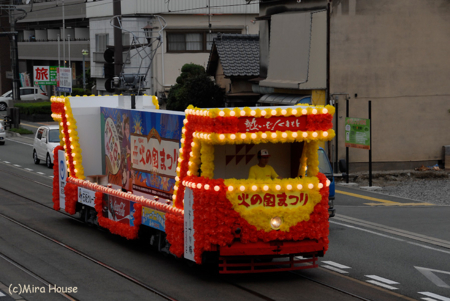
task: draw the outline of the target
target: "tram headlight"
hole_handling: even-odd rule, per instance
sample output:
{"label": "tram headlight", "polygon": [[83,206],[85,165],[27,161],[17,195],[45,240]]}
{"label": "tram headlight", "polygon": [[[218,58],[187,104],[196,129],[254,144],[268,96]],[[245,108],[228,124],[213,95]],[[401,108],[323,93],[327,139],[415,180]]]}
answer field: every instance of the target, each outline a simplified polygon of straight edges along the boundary
{"label": "tram headlight", "polygon": [[272,229],[276,230],[280,230],[279,229],[281,226],[283,222],[282,218],[278,217],[273,217],[271,220],[270,224],[271,224]]}

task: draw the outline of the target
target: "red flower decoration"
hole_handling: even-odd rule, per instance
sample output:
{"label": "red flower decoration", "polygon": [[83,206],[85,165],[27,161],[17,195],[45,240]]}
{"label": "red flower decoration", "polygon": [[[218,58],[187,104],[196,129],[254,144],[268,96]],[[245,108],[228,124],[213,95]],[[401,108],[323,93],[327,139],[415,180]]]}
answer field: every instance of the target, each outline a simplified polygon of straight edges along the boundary
{"label": "red flower decoration", "polygon": [[65,211],[70,214],[72,215],[76,213],[76,205],[78,197],[78,186],[74,184],[68,183],[67,182],[64,189],[65,197]]}
{"label": "red flower decoration", "polygon": [[327,131],[327,130],[332,128],[333,126],[332,121],[333,117],[331,114],[327,113],[328,114],[321,114],[315,115],[311,114],[307,115],[307,131]]}

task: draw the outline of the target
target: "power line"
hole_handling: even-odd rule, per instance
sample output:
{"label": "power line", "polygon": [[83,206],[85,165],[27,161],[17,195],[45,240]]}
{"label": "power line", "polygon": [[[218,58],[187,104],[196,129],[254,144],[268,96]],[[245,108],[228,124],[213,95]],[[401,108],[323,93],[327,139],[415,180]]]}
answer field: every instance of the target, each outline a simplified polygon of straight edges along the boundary
{"label": "power line", "polygon": [[[166,12],[151,13],[153,14],[151,15],[155,15],[171,13],[176,13],[189,11],[213,8],[222,8],[229,7],[244,6],[260,4],[260,0],[256,2],[247,3],[241,4],[217,5],[213,6],[207,6],[209,5],[193,8],[182,9],[176,10],[169,10]],[[29,12],[38,12],[53,9],[59,8],[62,6],[57,4],[55,6],[42,8],[40,9],[34,9]],[[65,7],[84,4],[84,6],[87,2],[88,1],[84,1],[80,2],[74,3],[64,5]],[[88,7],[96,7],[105,5],[109,5],[112,3],[110,2],[106,3],[100,3],[95,5],[91,5]],[[97,2],[106,2],[106,0],[97,0],[99,1],[94,1]],[[120,1],[120,2],[123,0],[113,0],[113,2]],[[274,0],[274,2],[276,1],[278,0]]]}

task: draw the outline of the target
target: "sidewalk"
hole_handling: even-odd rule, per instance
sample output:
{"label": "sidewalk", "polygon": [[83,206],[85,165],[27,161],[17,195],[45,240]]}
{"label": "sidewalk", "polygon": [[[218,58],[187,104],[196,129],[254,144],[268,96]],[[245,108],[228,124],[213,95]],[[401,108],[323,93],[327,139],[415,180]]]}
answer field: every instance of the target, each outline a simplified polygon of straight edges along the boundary
{"label": "sidewalk", "polygon": [[[393,186],[397,186],[407,181],[422,180],[426,181],[439,180],[446,180],[450,179],[450,170],[435,170],[432,169],[428,170],[403,170],[381,171],[372,171],[372,186],[380,187]],[[368,172],[356,172],[354,173],[350,173],[349,178],[349,184],[346,183],[346,177],[339,174],[335,175],[336,185],[357,187],[361,188],[369,185],[369,176]]]}

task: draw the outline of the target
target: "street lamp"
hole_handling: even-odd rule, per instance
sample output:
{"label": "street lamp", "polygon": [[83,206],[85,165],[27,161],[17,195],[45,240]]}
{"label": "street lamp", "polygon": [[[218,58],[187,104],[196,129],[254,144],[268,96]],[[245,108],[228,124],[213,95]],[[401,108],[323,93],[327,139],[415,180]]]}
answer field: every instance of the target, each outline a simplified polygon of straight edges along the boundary
{"label": "street lamp", "polygon": [[144,30],[145,36],[148,42],[149,45],[152,37],[152,29],[154,29],[154,28],[150,23],[150,21],[146,26],[142,28]]}
{"label": "street lamp", "polygon": [[88,54],[88,50],[83,49],[82,51],[83,61],[83,89],[86,90],[86,86],[85,71],[85,56],[89,55]]}

